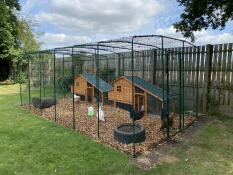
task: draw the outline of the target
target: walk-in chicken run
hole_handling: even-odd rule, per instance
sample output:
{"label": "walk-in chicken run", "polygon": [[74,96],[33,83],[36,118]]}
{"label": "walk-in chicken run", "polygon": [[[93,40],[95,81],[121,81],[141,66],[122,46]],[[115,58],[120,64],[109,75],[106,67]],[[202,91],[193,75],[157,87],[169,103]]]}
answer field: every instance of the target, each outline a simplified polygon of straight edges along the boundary
{"label": "walk-in chicken run", "polygon": [[[162,146],[172,139],[178,140],[182,140],[182,132],[196,121],[198,113],[198,84],[194,84],[196,90],[191,92],[187,89],[185,77],[185,61],[188,56],[185,51],[191,48],[197,52],[199,51],[193,44],[185,41],[163,36],[149,35],[151,36],[136,36],[101,42],[71,46],[22,55],[28,59],[28,64],[24,71],[28,79],[27,84],[27,88],[21,89],[21,101],[23,106],[39,116],[49,120],[53,120],[58,123],[72,129],[108,146],[130,153],[134,156],[138,153],[142,153]],[[199,76],[198,71],[198,54],[197,54],[195,63],[197,71],[192,73],[197,77]]]}

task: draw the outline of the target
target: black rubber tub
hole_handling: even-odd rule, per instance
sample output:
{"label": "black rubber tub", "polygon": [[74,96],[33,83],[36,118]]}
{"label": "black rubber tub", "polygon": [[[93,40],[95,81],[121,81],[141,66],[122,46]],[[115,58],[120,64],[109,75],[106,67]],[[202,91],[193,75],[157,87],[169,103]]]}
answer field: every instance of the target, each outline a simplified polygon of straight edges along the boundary
{"label": "black rubber tub", "polygon": [[41,97],[41,100],[40,97],[35,97],[32,99],[32,103],[35,108],[44,109],[42,108],[47,108],[51,106],[56,104],[56,99],[52,97]]}
{"label": "black rubber tub", "polygon": [[[121,143],[126,144],[136,143],[140,143],[144,141],[145,141],[145,130],[143,126],[135,124],[135,125],[127,123],[123,124],[121,124],[114,129],[114,139]],[[134,135],[133,132],[133,128],[134,130]]]}

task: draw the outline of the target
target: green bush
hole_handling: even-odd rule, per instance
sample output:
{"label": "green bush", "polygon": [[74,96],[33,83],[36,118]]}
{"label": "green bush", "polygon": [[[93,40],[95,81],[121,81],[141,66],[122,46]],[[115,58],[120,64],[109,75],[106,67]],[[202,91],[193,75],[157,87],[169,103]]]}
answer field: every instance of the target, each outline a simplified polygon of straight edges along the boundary
{"label": "green bush", "polygon": [[[72,67],[70,67],[64,71],[64,77],[60,77],[56,79],[56,86],[59,91],[64,94],[71,92],[70,86],[73,84],[73,79],[76,75],[81,74],[83,71],[84,60],[83,59],[83,55],[81,54],[82,55],[74,56],[74,77],[73,76],[72,71]],[[57,74],[59,74],[59,71],[61,72],[61,70],[58,70]]]}
{"label": "green bush", "polygon": [[14,83],[18,83],[22,84],[27,82],[27,77],[25,73],[21,73],[17,74],[14,81],[16,82]]}
{"label": "green bush", "polygon": [[66,94],[70,92],[70,87],[73,83],[73,79],[72,74],[70,74],[64,77],[61,77],[57,79],[57,88],[64,94]]}
{"label": "green bush", "polygon": [[100,77],[101,78],[105,81],[110,83],[116,78],[115,75],[115,69],[104,67],[106,68],[100,69],[99,73]]}

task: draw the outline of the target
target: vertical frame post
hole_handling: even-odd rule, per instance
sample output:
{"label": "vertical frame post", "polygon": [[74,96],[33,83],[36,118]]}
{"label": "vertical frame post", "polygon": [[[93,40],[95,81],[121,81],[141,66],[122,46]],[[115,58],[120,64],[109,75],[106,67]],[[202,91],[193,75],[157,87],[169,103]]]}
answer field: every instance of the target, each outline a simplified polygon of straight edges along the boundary
{"label": "vertical frame post", "polygon": [[20,74],[19,72],[20,76],[19,82],[20,86],[20,101],[21,107],[23,105],[22,98],[22,67],[20,64],[20,70],[19,68]]}
{"label": "vertical frame post", "polygon": [[[57,100],[56,97],[56,50],[54,49],[53,56],[53,60],[54,62],[53,66],[54,72],[53,70],[54,76],[54,83],[53,81],[54,84],[53,89],[54,87],[53,92],[54,90],[54,96],[55,102]],[[54,119],[56,123],[57,120],[57,115],[56,102],[54,106],[54,110],[55,114],[54,112]]]}
{"label": "vertical frame post", "polygon": [[163,103],[165,100],[165,73],[164,66],[165,68],[164,63],[164,40],[163,36],[161,37],[162,41],[161,39],[162,44],[161,42],[162,46],[162,51],[161,55],[162,63],[162,80],[163,78],[162,82],[163,92],[162,98],[163,96]]}
{"label": "vertical frame post", "polygon": [[42,52],[42,64],[43,68],[42,75],[43,89],[43,95],[45,98],[45,92],[46,94],[45,89],[45,80],[44,76],[45,72],[45,65],[44,60],[45,62],[44,58],[44,54]]}
{"label": "vertical frame post", "polygon": [[182,128],[184,129],[185,124],[184,119],[184,90],[185,92],[184,88],[185,90],[184,75],[184,60],[185,62],[184,57],[184,53],[185,55],[184,50],[184,42],[183,40],[182,49],[182,87],[181,85],[182,89]]}
{"label": "vertical frame post", "polygon": [[[64,54],[63,52],[62,61],[62,78],[64,81]],[[63,99],[65,97],[65,93],[63,89]]]}
{"label": "vertical frame post", "polygon": [[31,77],[30,64],[30,56],[27,56],[28,68],[28,94],[29,92],[28,96],[29,100],[28,98],[29,102],[29,110],[31,110],[31,88],[30,84],[31,80],[29,79],[31,79],[30,75]]}
{"label": "vertical frame post", "polygon": [[[135,109],[134,108],[134,95],[135,97],[134,92],[134,37],[132,38],[131,49],[131,64],[132,80],[132,111],[133,113]],[[136,154],[135,141],[135,129],[134,124],[135,126],[135,121],[136,120],[132,119],[133,129],[133,139],[132,150],[133,148],[132,157],[135,158],[136,158]]]}
{"label": "vertical frame post", "polygon": [[169,55],[167,52],[166,57],[166,82],[167,80],[166,85],[166,108],[167,124],[167,138],[169,138],[169,130],[170,130],[169,126],[168,122],[169,124],[169,111],[170,113],[169,109],[170,105],[169,92],[170,88],[169,90]]}
{"label": "vertical frame post", "polygon": [[73,79],[72,83],[73,81],[72,86],[73,90],[72,97],[72,108],[73,112],[72,110],[73,125],[73,130],[77,129],[76,128],[75,122],[76,124],[75,117],[75,108],[74,101],[74,97],[75,91],[74,93],[75,88],[74,90],[75,82],[74,75],[75,77],[74,73],[75,75],[74,68],[74,49],[72,46],[72,81]]}
{"label": "vertical frame post", "polygon": [[144,61],[145,57],[144,51],[142,51],[142,66],[143,70],[142,74],[143,80],[145,77],[145,59]]}
{"label": "vertical frame post", "polygon": [[179,129],[181,132],[182,128],[182,69],[181,71],[182,67],[182,60],[181,53],[179,53]]}
{"label": "vertical frame post", "polygon": [[40,90],[39,88],[40,100],[40,112],[42,115],[42,107],[41,109],[42,103],[42,99],[41,101],[42,95],[42,88],[41,81],[42,83],[41,69],[42,69],[41,62],[42,58],[41,60],[41,53],[40,51],[38,55],[39,57],[39,77],[40,85],[39,83],[40,87],[39,86]]}
{"label": "vertical frame post", "polygon": [[99,105],[100,99],[99,84],[99,42],[97,46],[96,62],[96,77],[97,93],[97,121],[98,119],[97,124],[97,137],[100,138],[100,133],[99,129],[100,129],[99,112],[99,108],[100,104]]}

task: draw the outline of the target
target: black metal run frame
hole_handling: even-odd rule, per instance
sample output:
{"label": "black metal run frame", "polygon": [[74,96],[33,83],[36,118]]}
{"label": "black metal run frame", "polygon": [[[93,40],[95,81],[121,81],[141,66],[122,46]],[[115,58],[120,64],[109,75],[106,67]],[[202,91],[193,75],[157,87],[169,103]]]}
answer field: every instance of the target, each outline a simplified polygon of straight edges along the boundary
{"label": "black metal run frame", "polygon": [[[71,84],[73,90],[72,93],[72,124],[74,130],[78,130],[77,125],[78,121],[76,121],[75,110],[75,90],[74,92],[75,84],[76,69],[77,63],[75,66],[75,59],[79,56],[85,57],[83,61],[90,62],[89,68],[91,68],[96,76],[96,88],[99,89],[100,84],[98,77],[101,77],[99,65],[102,59],[107,63],[107,71],[109,71],[108,67],[109,65],[109,60],[115,60],[112,55],[117,55],[118,57],[123,58],[123,64],[122,62],[118,62],[122,70],[117,70],[116,78],[125,74],[126,64],[124,60],[127,57],[129,63],[127,75],[132,76],[132,90],[131,94],[132,98],[132,104],[134,104],[135,97],[134,83],[135,73],[135,55],[139,54],[144,57],[145,51],[152,51],[160,56],[162,67],[157,67],[153,61],[153,75],[155,70],[160,70],[160,86],[163,90],[162,99],[167,103],[162,106],[168,121],[170,113],[170,103],[169,94],[175,93],[171,91],[170,81],[171,61],[174,59],[178,60],[178,66],[177,64],[179,74],[177,75],[178,79],[178,93],[176,90],[176,95],[178,96],[179,116],[179,131],[184,130],[185,102],[185,92],[184,88],[185,84],[184,67],[185,61],[184,57],[185,48],[194,48],[196,52],[196,83],[195,102],[194,111],[198,117],[198,93],[199,85],[198,87],[199,67],[199,48],[187,41],[169,37],[157,35],[142,35],[140,36],[133,36],[114,40],[102,41],[94,43],[83,44],[46,50],[33,53],[27,53],[23,56],[27,58],[28,78],[28,103],[31,110],[31,102],[32,94],[31,96],[33,76],[32,64],[39,64],[38,68],[39,93],[40,99],[44,96],[46,96],[46,84],[45,80],[46,72],[46,67],[48,62],[44,61],[45,56],[50,60],[52,70],[49,71],[53,73],[53,84],[52,91],[55,99],[58,99],[57,94],[57,75],[56,71],[57,67],[57,58],[61,63],[61,71],[62,77],[64,77],[66,60],[70,65],[73,82]],[[98,89],[96,99],[98,121],[97,128],[97,137],[101,138],[100,129],[99,111],[100,103],[100,92]],[[55,104],[54,109],[54,120],[57,121],[57,107]],[[21,105],[23,104],[22,86],[20,83],[20,91]],[[166,132],[167,138],[170,138],[169,125],[167,125]],[[132,155],[135,156],[135,143],[132,146]],[[145,62],[143,60],[143,73],[142,77],[144,78],[144,67]],[[134,105],[130,106],[134,110]],[[134,125],[134,120],[131,121]],[[153,83],[157,83],[153,81]]]}

